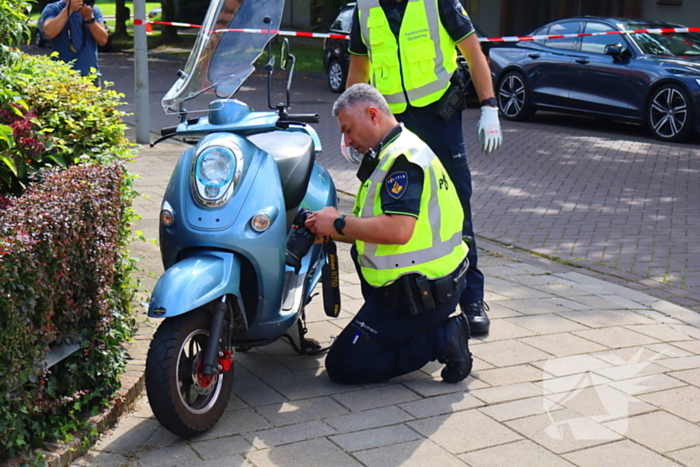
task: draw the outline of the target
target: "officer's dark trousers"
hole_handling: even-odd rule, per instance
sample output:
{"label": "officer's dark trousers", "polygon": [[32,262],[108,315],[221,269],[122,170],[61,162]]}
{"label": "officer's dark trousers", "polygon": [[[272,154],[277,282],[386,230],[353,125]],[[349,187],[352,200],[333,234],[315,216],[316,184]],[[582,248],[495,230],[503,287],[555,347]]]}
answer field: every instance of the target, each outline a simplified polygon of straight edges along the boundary
{"label": "officer's dark trousers", "polygon": [[434,114],[435,104],[420,108],[409,106],[405,112],[396,115],[396,118],[425,142],[439,158],[456,187],[457,191],[464,213],[463,236],[469,239],[469,268],[467,272],[467,286],[460,299],[460,303],[466,303],[483,300],[484,296],[484,276],[478,268],[478,262],[476,243],[473,229],[471,208],[472,182],[462,130],[462,112],[456,112],[450,121],[446,122]]}
{"label": "officer's dark trousers", "polygon": [[330,378],[335,382],[349,384],[377,383],[418,370],[430,361],[435,360],[444,353],[446,340],[445,323],[449,315],[455,311],[461,292],[459,288],[451,302],[419,316],[405,316],[403,309],[393,309],[382,306],[372,289],[365,282],[362,287],[365,303],[354,318],[335,340],[326,358],[325,365]]}

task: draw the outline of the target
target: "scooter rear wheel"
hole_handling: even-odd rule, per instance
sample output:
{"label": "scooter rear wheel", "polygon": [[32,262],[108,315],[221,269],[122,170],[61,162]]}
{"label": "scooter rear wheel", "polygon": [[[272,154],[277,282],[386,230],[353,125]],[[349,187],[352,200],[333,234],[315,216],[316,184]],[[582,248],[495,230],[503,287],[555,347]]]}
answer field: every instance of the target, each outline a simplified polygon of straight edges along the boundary
{"label": "scooter rear wheel", "polygon": [[210,324],[212,315],[205,310],[201,309],[172,318],[166,319],[159,327],[154,336],[149,349],[146,365],[146,386],[149,403],[158,421],[169,431],[184,438],[190,438],[206,431],[213,427],[221,417],[229,399],[233,383],[233,365],[228,371],[209,377],[202,374],[202,363],[209,335]]}

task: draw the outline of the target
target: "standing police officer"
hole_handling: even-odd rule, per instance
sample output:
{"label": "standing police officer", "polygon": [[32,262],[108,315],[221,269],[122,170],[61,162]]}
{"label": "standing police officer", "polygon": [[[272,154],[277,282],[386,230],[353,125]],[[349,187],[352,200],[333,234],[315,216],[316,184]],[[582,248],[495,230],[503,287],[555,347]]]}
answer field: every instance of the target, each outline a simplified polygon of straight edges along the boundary
{"label": "standing police officer", "polygon": [[332,235],[336,240],[353,242],[352,254],[361,280],[365,302],[355,317],[334,342],[326,358],[326,369],[332,381],[351,384],[381,382],[419,369],[429,361],[438,360],[447,365],[442,371],[443,380],[453,383],[461,381],[469,375],[473,360],[468,348],[469,325],[463,314],[450,318],[464,289],[468,248],[462,237],[462,213],[455,188],[442,165],[431,149],[415,135],[397,122],[380,93],[368,84],[357,84],[347,89],[332,107],[346,143],[360,153],[366,153],[358,172],[361,182],[352,216],[341,216],[335,208],[329,207],[308,216],[306,226],[319,237]]}
{"label": "standing police officer", "polygon": [[456,45],[468,62],[470,74],[481,103],[481,116],[477,129],[477,136],[483,152],[488,154],[500,146],[502,139],[497,106],[488,65],[468,15],[458,0],[358,0],[355,10],[349,50],[352,55],[346,86],[369,82],[381,92],[398,120],[427,143],[439,158],[456,187],[464,214],[463,234],[469,243],[469,269],[467,275],[467,286],[460,300],[460,304],[469,321],[472,335],[486,334],[491,323],[485,313],[488,309],[484,301],[484,277],[479,269],[470,202],[472,185],[462,130],[460,79],[456,61]]}

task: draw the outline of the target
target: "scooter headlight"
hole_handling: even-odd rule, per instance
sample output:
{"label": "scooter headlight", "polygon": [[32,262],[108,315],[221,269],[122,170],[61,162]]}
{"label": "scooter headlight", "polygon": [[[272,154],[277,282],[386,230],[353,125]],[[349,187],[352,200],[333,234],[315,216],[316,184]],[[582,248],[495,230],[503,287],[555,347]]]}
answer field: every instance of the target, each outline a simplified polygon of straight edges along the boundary
{"label": "scooter headlight", "polygon": [[193,176],[193,183],[198,202],[203,205],[214,206],[222,204],[230,197],[241,175],[243,163],[242,152],[235,142],[221,138],[219,138],[199,148],[195,161]]}

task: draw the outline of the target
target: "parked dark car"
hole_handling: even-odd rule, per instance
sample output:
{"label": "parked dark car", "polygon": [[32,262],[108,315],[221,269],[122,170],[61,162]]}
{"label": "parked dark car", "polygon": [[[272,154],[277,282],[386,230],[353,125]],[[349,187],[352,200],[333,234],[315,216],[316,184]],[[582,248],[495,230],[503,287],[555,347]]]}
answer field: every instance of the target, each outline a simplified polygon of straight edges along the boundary
{"label": "parked dark car", "polygon": [[[344,91],[350,62],[349,43],[349,39],[327,38],[324,42],[323,61],[324,69],[326,73],[329,86],[333,92],[340,93]],[[352,28],[353,13],[356,3],[347,3],[342,9],[330,27],[329,33],[334,34],[349,35]],[[476,94],[470,81],[466,92],[468,101],[475,99]],[[479,28],[475,26],[477,37],[486,37]],[[485,43],[481,45],[484,53],[488,53],[489,44]],[[458,60],[466,65],[466,61],[459,53]]]}
{"label": "parked dark car", "polygon": [[[339,93],[344,92],[350,60],[350,55],[348,51],[349,43],[349,39],[326,38],[324,42],[323,61],[324,69],[327,75],[329,87],[334,92]],[[338,15],[331,25],[329,32],[332,34],[338,34],[349,35],[352,27],[353,12],[355,7],[355,3],[349,3],[343,7]]]}
{"label": "parked dark car", "polygon": [[[700,34],[667,32],[661,34],[631,33],[542,40],[493,47],[490,51],[490,65],[497,91],[498,103],[504,118],[511,120],[526,120],[539,109],[615,119],[647,125],[656,138],[669,141],[684,141],[695,131],[700,131]],[[556,35],[685,27],[678,24],[617,18],[580,17],[556,21],[534,31],[530,35]]]}
{"label": "parked dark car", "polygon": [[[32,41],[35,46],[43,48],[51,48],[51,39],[47,38],[45,35],[43,27],[43,22],[41,19],[37,24],[33,31]],[[104,26],[108,34],[108,41],[105,45],[101,46],[98,45],[98,51],[104,53],[111,52],[112,44],[112,40],[111,31],[105,22]]]}

